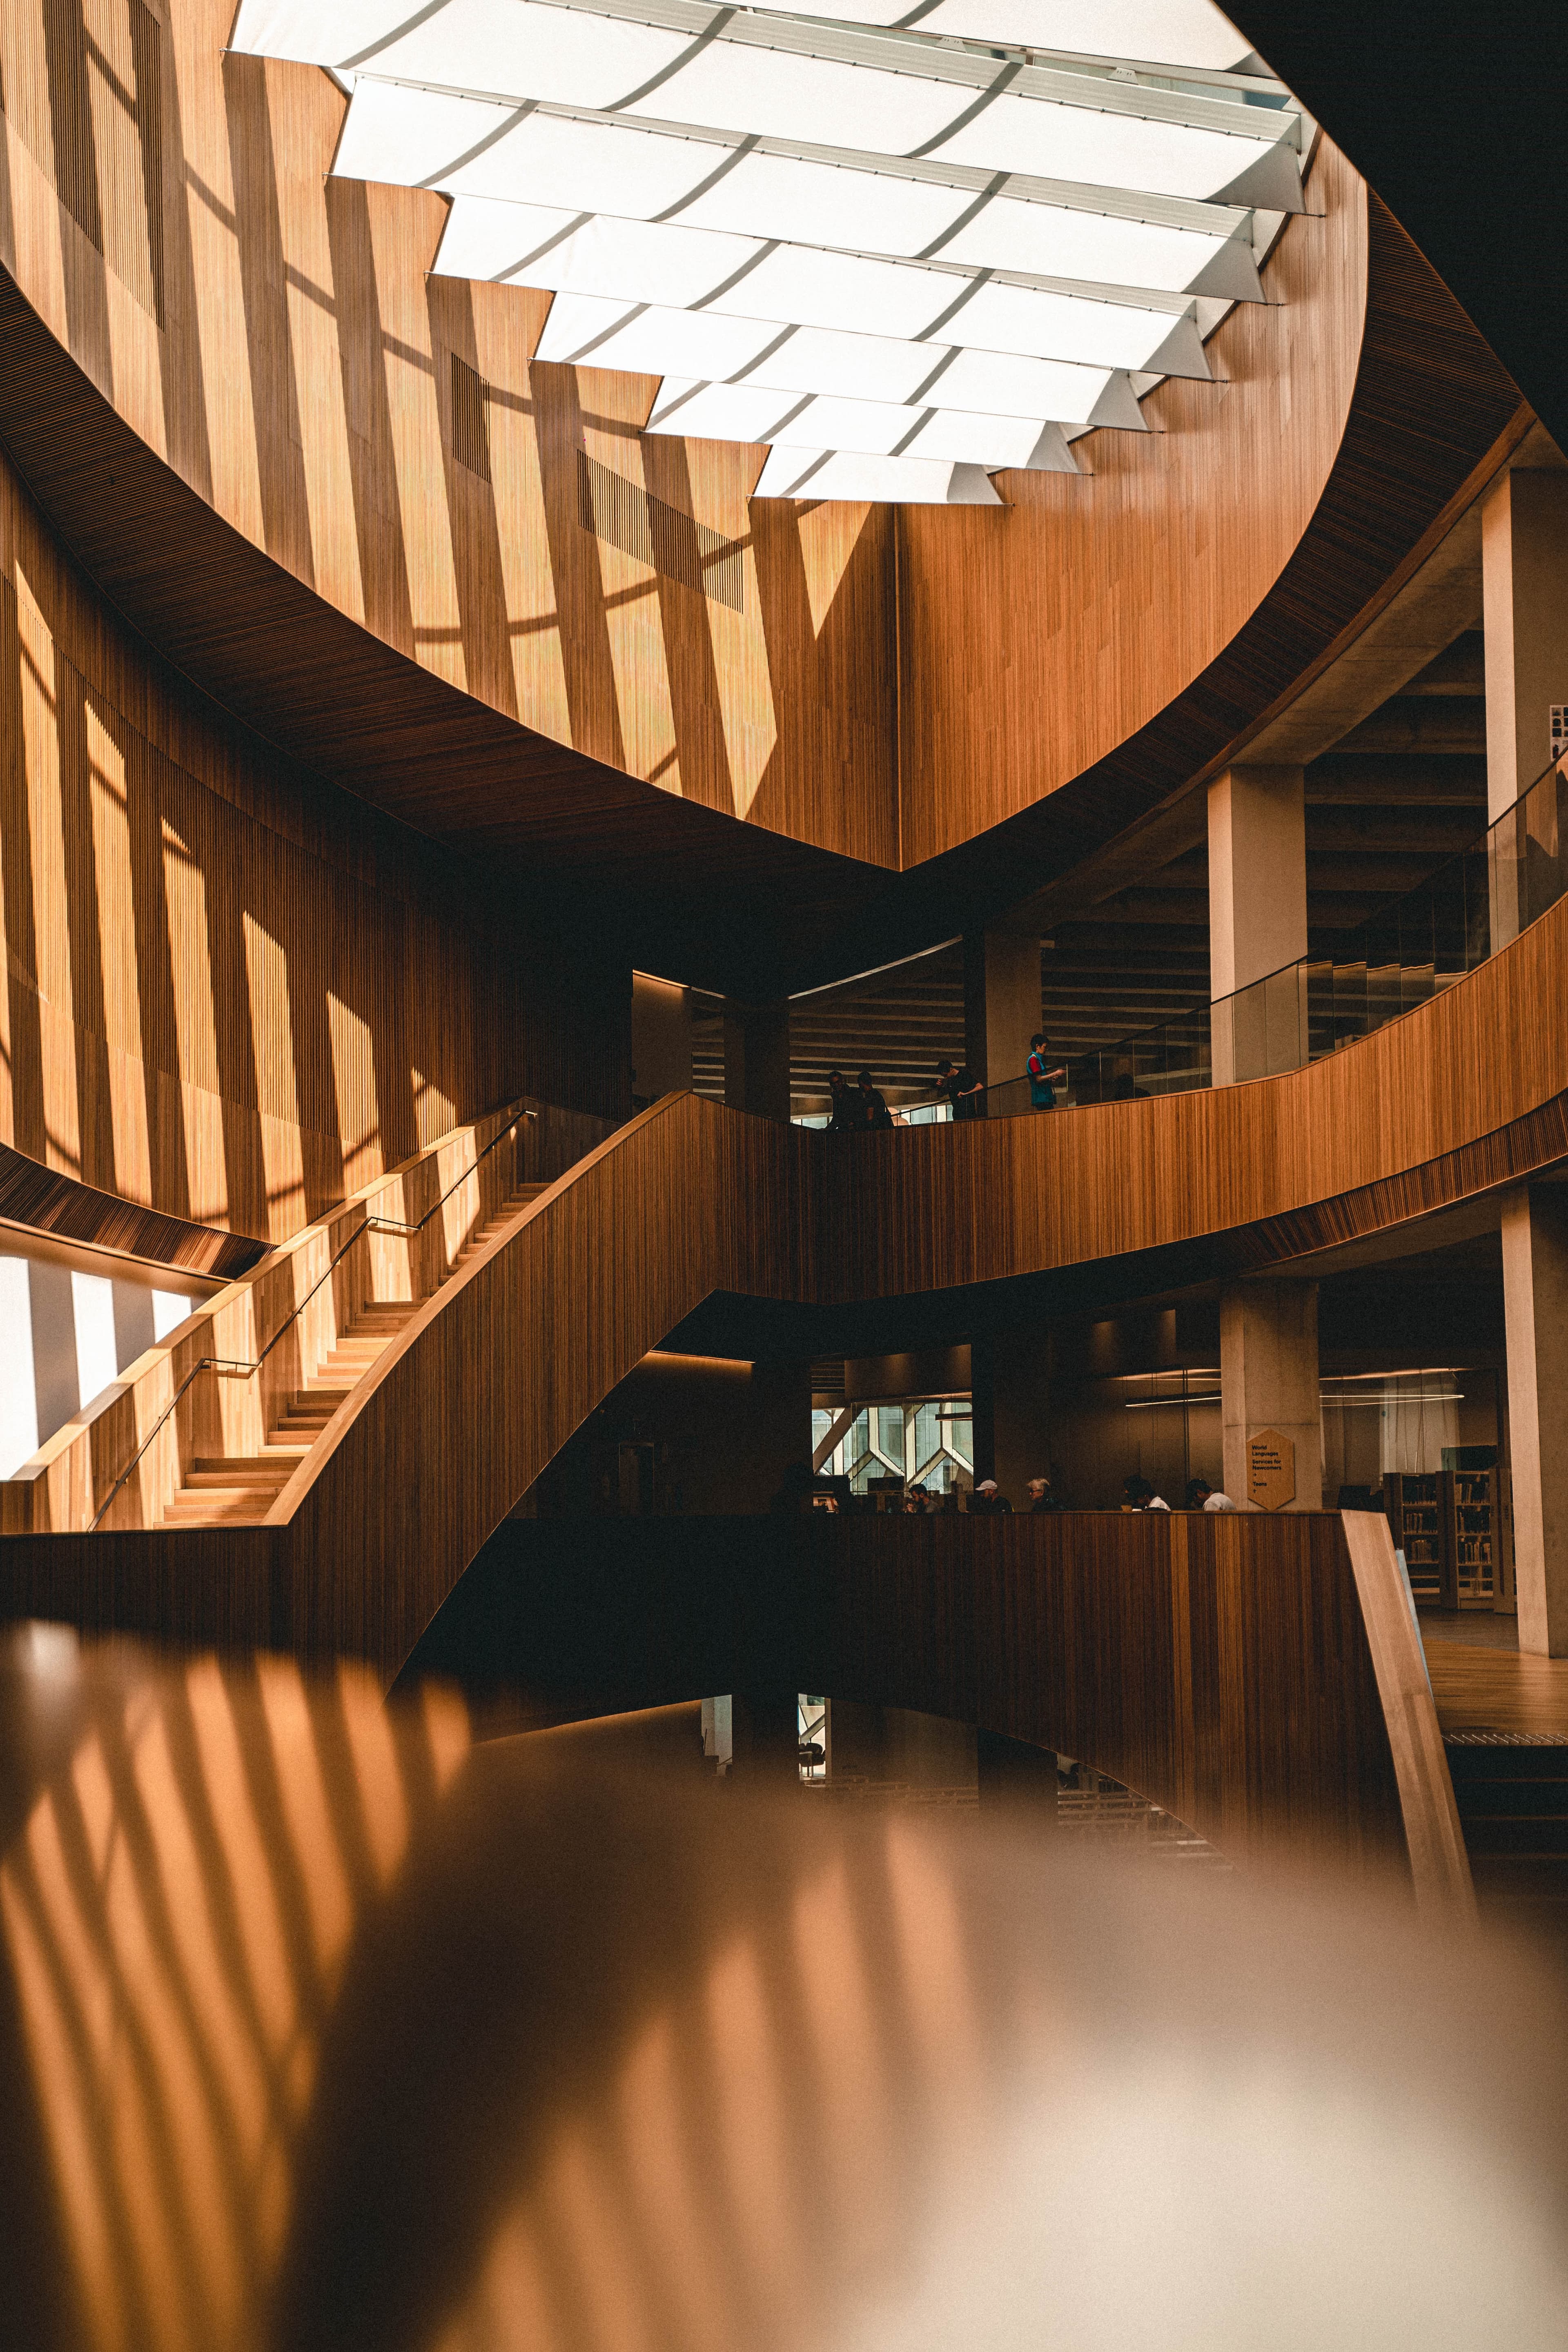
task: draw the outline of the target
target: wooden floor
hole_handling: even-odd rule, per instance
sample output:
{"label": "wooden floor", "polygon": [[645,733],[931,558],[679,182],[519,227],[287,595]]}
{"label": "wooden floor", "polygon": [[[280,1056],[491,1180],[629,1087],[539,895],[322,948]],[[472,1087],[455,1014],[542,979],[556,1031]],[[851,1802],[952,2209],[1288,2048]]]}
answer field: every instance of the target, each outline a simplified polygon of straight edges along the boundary
{"label": "wooden floor", "polygon": [[1447,1638],[1427,1639],[1426,1645],[1428,1670],[1443,1733],[1482,1728],[1568,1740],[1568,1659],[1552,1659],[1521,1654],[1516,1650]]}

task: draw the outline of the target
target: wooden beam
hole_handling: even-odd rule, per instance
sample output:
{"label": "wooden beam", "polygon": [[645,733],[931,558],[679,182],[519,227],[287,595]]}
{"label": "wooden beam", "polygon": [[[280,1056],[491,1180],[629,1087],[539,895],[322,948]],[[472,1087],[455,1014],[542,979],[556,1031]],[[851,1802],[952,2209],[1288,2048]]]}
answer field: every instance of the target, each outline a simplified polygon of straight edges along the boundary
{"label": "wooden beam", "polygon": [[1394,1769],[1416,1906],[1430,1919],[1474,1919],[1475,1899],[1469,1865],[1413,1601],[1384,1513],[1347,1511],[1341,1514]]}

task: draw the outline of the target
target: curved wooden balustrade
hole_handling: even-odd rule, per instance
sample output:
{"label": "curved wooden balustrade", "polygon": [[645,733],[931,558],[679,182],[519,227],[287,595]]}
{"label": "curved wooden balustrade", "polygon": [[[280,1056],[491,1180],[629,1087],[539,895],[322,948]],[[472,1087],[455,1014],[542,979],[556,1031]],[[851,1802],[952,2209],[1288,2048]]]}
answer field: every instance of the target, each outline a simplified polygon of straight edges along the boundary
{"label": "curved wooden balustrade", "polygon": [[[1038,1519],[770,1517],[508,1522],[417,1645],[407,1676],[441,1675],[461,1685],[482,1722],[512,1728],[667,1703],[714,1691],[805,1690],[945,1717],[1089,1761],[1162,1806],[1238,1863],[1279,1841],[1375,1861],[1407,1849],[1421,1894],[1446,1898],[1402,1822],[1395,1764],[1369,1631],[1380,1591],[1358,1583],[1338,1515],[1062,1513]],[[1391,1550],[1386,1564],[1400,1608],[1404,1591]]]}
{"label": "curved wooden balustrade", "polygon": [[732,1113],[691,1095],[668,1097],[592,1150],[518,1217],[508,1234],[422,1305],[303,1459],[260,1527],[184,1538],[172,1531],[7,1548],[7,1609],[155,1627],[194,1639],[279,1640],[305,1654],[356,1654],[393,1675],[479,1548],[595,1406],[692,1311],[720,1293],[789,1311],[902,1300],[1024,1276],[1048,1283],[1087,1268],[1156,1275],[1177,1252],[1190,1277],[1275,1264],[1521,1179],[1568,1155],[1568,902],[1562,903],[1489,962],[1435,1001],[1325,1063],[1244,1087],[973,1126],[839,1139]]}
{"label": "curved wooden balustrade", "polygon": [[144,1353],[101,1395],[66,1423],[0,1489],[0,1531],[9,1535],[258,1519],[389,1339],[470,1253],[605,1124],[583,1115],[514,1104],[448,1136],[318,1219],[188,1317],[174,1334]]}
{"label": "curved wooden balustrade", "polygon": [[96,1250],[167,1267],[174,1274],[226,1281],[247,1271],[267,1252],[266,1242],[164,1213],[94,1187],[0,1142],[0,1220],[64,1245]]}

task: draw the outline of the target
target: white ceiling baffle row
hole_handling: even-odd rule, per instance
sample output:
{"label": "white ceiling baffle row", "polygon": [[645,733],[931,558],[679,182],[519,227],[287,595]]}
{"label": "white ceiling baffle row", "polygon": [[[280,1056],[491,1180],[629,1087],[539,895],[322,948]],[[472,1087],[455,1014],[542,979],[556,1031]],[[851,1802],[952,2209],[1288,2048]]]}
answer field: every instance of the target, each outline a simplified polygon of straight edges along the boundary
{"label": "white ceiling baffle row", "polygon": [[919,407],[773,392],[709,382],[686,383],[665,377],[645,431],[817,450],[829,446],[860,455],[918,457],[1028,470],[1078,472],[1060,426],[1042,419],[976,415],[933,404]]}
{"label": "white ceiling baffle row", "polygon": [[816,393],[846,399],[921,405],[940,394],[943,404],[972,413],[1042,417],[1064,425],[1147,429],[1127,374],[1115,371],[962,348],[940,340],[915,342],[857,332],[831,331],[703,311],[686,311],[571,294],[557,294],[545,322],[536,356],[560,363],[598,366],[630,373],[752,386],[795,394]]}
{"label": "white ceiling baffle row", "polygon": [[950,165],[900,162],[713,132],[447,96],[367,78],[359,80],[334,166],[339,175],[630,219],[834,247],[1123,289],[1261,300],[1249,211],[1172,198],[1143,197]]}
{"label": "white ceiling baffle row", "polygon": [[1233,302],[1263,300],[1258,264],[1286,214],[1301,209],[1301,154],[1313,128],[1210,0],[865,0],[828,17],[680,0],[241,0],[235,48],[330,68],[352,96],[333,173],[450,195],[436,272],[551,293],[538,358],[658,376],[646,430],[768,446],[756,495],[1000,503],[988,474],[1011,467],[1078,473],[1068,439],[1091,428],[1143,429],[1137,399],[1163,376],[1212,379],[1203,340]]}
{"label": "white ceiling baffle row", "polygon": [[857,29],[698,0],[443,0],[414,9],[404,0],[243,0],[232,46],[450,92],[636,116],[902,158],[933,160],[1143,193],[1300,210],[1300,113],[1005,58],[908,34]]}
{"label": "white ceiling baffle row", "polygon": [[1051,291],[1016,275],[970,271],[656,223],[466,197],[453,206],[435,267],[438,274],[767,320],[839,331],[862,331],[916,342],[931,339],[1029,357],[1210,380],[1193,305],[1174,297],[1144,296],[1137,302]]}
{"label": "white ceiling baffle row", "polygon": [[1052,52],[1211,72],[1265,71],[1252,57],[1247,39],[1209,0],[834,0],[834,5],[813,9],[797,3],[791,13],[828,17],[834,21],[1026,49],[1034,54]]}

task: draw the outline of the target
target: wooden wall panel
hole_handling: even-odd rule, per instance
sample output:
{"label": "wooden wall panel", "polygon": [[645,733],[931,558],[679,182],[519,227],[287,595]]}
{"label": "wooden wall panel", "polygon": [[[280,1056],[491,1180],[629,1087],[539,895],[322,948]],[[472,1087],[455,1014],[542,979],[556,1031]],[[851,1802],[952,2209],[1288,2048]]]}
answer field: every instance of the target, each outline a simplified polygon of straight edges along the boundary
{"label": "wooden wall panel", "polygon": [[[1363,1612],[1339,1517],[1063,1514],[1047,1520],[829,1521],[819,1516],[667,1521],[508,1522],[407,1663],[407,1679],[437,1675],[458,1683],[486,1721],[512,1728],[780,1682],[863,1702],[928,1711],[1085,1759],[1162,1805],[1240,1863],[1278,1843],[1372,1864],[1396,1860],[1404,1849],[1394,1763]],[[321,1652],[319,1621],[299,1619],[300,1568],[289,1580],[285,1528],[9,1538],[0,1554],[0,1595],[7,1614],[27,1608],[96,1630],[142,1630],[188,1643]]]}
{"label": "wooden wall panel", "polygon": [[1152,437],[1100,433],[1080,446],[1093,477],[1005,476],[1012,511],[988,530],[984,513],[904,509],[900,527],[901,811],[905,863],[934,858],[1034,807],[1042,821],[990,845],[994,857],[1053,855],[1061,866],[1174,791],[1246,735],[1414,563],[1528,427],[1516,388],[1415,248],[1331,142],[1321,141],[1308,186],[1312,213],[1291,222],[1265,273],[1269,306],[1237,306],[1207,345],[1217,385],[1167,381],[1143,404]]}
{"label": "wooden wall panel", "polygon": [[487,885],[374,812],[357,808],[219,715],[160,667],[65,562],[6,461],[0,456],[0,900],[8,977],[0,1015],[0,1141],[48,1171],[166,1217],[278,1241],[463,1118],[525,1091],[613,1113],[622,1106],[629,1020],[629,971],[605,949],[568,959],[553,933],[531,933]]}

